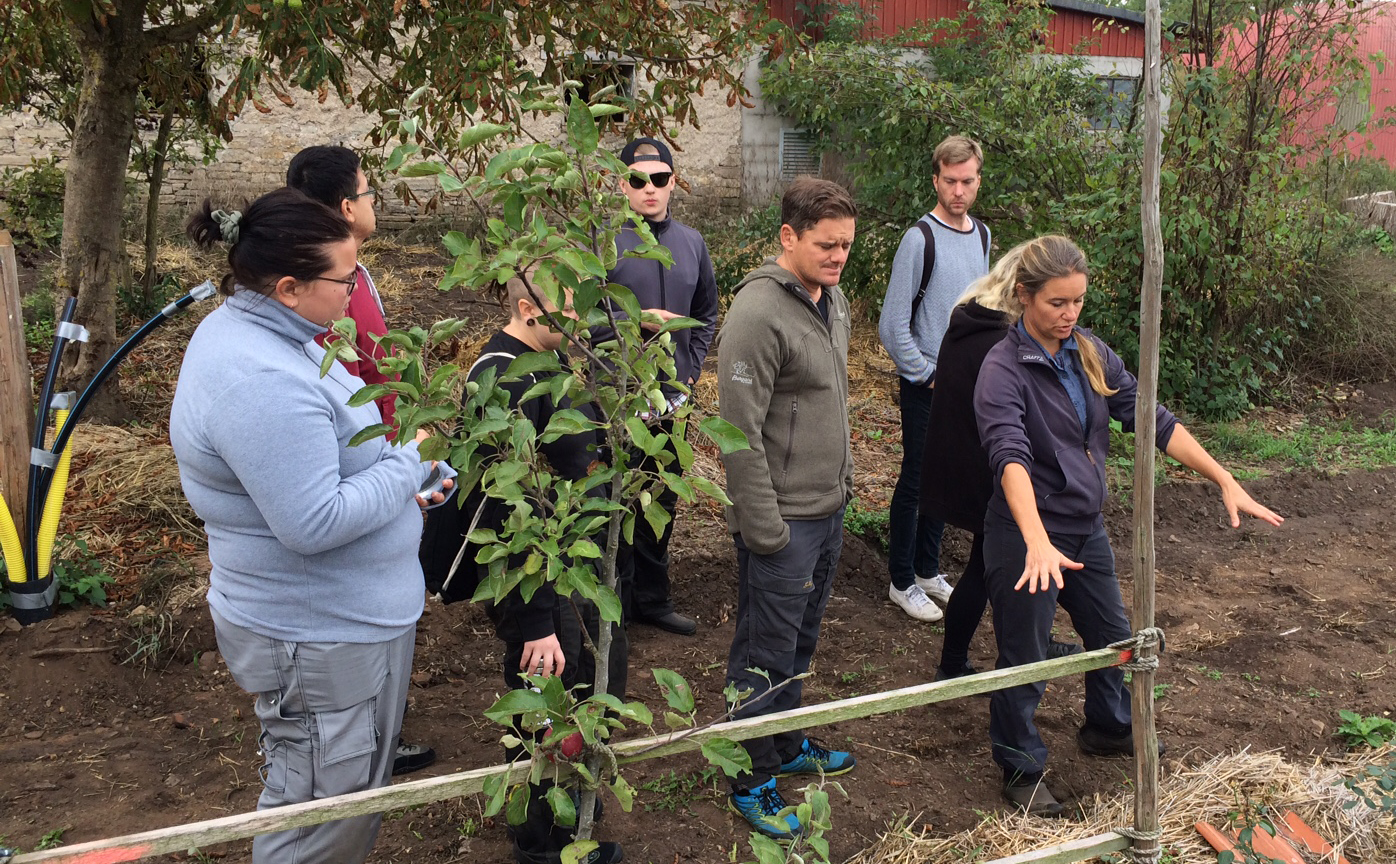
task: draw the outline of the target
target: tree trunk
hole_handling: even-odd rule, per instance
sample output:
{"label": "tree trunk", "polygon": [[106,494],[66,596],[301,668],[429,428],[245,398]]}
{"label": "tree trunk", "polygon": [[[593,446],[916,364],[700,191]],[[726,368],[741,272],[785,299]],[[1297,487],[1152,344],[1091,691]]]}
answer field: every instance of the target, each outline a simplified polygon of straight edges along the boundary
{"label": "tree trunk", "polygon": [[[126,170],[134,131],[140,64],[145,52],[143,30],[145,0],[116,0],[117,13],[99,22],[90,19],[70,21],[83,61],[84,68],[66,177],[59,285],[61,292],[78,297],[75,321],[88,329],[92,337],[66,353],[59,375],[62,389],[82,390],[116,349],[116,287],[123,274],[125,257],[122,224]],[[89,406],[89,417],[114,422],[129,416],[114,374]]]}
{"label": "tree trunk", "polygon": [[154,289],[158,276],[156,265],[160,195],[164,177],[165,162],[171,134],[176,104],[172,100],[164,108],[154,143],[148,183],[148,195],[146,205],[144,240],[144,254],[143,305],[147,311],[152,304]]}

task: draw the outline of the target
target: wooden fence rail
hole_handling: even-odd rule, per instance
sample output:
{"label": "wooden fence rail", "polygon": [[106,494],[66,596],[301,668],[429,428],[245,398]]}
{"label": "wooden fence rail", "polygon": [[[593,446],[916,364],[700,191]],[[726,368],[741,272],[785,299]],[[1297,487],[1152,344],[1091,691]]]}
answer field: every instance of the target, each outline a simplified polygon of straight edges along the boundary
{"label": "wooden fence rail", "polygon": [[[117,864],[339,819],[382,812],[479,793],[488,778],[505,774],[512,783],[526,779],[528,763],[499,765],[308,802],[101,840],[45,851],[20,854],[11,863],[64,862],[71,864]],[[713,725],[686,735],[677,733],[620,742],[613,747],[620,762],[630,763],[697,750],[702,741],[718,737],[740,740],[908,709],[1018,685],[1053,679],[1128,662],[1132,652],[1101,648],[1068,657],[804,707],[783,712]],[[1080,858],[1059,857],[1076,852],[1063,846],[1028,854],[1058,855],[1044,858],[1013,857],[994,864],[1021,864],[1027,862],[1054,864],[1085,859],[1129,844],[1117,834],[1090,838],[1098,845],[1081,847]]]}

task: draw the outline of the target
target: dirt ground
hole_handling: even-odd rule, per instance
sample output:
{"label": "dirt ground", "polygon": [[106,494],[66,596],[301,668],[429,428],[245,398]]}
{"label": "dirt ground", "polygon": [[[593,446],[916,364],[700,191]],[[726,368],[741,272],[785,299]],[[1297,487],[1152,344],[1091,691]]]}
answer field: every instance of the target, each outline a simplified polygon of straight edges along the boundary
{"label": "dirt ground", "polygon": [[[1339,475],[1284,473],[1248,484],[1256,497],[1288,518],[1279,529],[1250,522],[1233,531],[1209,485],[1170,481],[1158,493],[1158,618],[1169,639],[1160,675],[1159,728],[1169,747],[1165,771],[1239,748],[1275,749],[1298,761],[1341,747],[1333,735],[1340,708],[1381,715],[1396,706],[1396,543],[1393,533],[1396,469]],[[55,828],[67,844],[252,810],[258,793],[257,726],[250,702],[222,667],[205,607],[197,603],[167,616],[132,618],[137,593],[131,582],[108,611],[66,613],[20,632],[0,627],[0,737],[0,844],[32,849]],[[860,759],[834,801],[833,859],[846,860],[897,819],[939,834],[965,829],[1001,806],[996,771],[988,756],[986,700],[968,699],[819,729],[815,735]],[[481,714],[500,690],[500,647],[479,609],[430,603],[420,625],[406,737],[436,747],[440,760],[411,780],[498,763],[500,731]],[[907,619],[887,601],[886,556],[859,537],[848,534],[806,704],[927,682],[940,653],[941,629]],[[682,511],[672,550],[676,606],[701,622],[696,637],[676,637],[640,625],[632,628],[631,698],[664,705],[648,669],[667,666],[689,678],[705,718],[718,713],[736,598],[735,555],[715,507]],[[697,756],[634,765],[627,775],[641,791],[632,814],[610,805],[599,835],[624,842],[628,861],[664,863],[744,861],[746,826],[725,809],[721,783]],[[501,863],[510,860],[501,819],[483,819],[481,799],[468,798],[388,814],[372,861]],[[1128,794],[1130,763],[1084,758],[1073,745],[1083,697],[1079,678],[1051,682],[1038,718],[1052,752],[1049,784],[1064,797]],[[860,496],[872,507],[885,506],[899,453],[890,376],[865,384],[854,408]],[[1128,601],[1130,513],[1117,499],[1107,513]],[[1396,389],[1371,386],[1354,422],[1390,424]],[[414,290],[394,300],[424,316],[443,310],[437,298]],[[993,635],[986,620],[970,657],[982,669],[994,664]],[[964,535],[948,534],[944,569],[957,574],[968,548]],[[250,860],[248,842],[203,851],[229,863]],[[186,553],[186,573],[205,569],[199,548]],[[121,662],[159,642],[153,662]]]}

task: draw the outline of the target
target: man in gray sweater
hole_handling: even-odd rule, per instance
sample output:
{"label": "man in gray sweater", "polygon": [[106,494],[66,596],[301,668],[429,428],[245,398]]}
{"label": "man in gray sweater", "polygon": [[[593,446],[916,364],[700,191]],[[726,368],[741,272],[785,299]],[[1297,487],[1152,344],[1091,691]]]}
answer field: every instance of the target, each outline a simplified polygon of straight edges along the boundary
{"label": "man in gray sweater", "polygon": [[[728,656],[727,682],[751,694],[734,715],[739,719],[797,708],[801,702],[801,675],[809,670],[841,549],[843,512],[853,492],[847,402],[847,354],[851,328],[848,304],[837,286],[854,237],[856,208],[846,191],[831,182],[805,177],[793,182],[782,199],[781,254],[748,275],[738,287],[720,335],[718,372],[721,416],[745,433],[750,448],[723,456],[731,505],[726,512],[739,564],[739,595],[734,639]],[[851,753],[825,750],[796,730],[744,742],[752,763],[751,773],[733,779],[732,806],[758,830],[772,837],[791,837],[802,829],[795,815],[776,816],[786,805],[775,785],[778,777],[799,774],[841,774],[855,767]]]}
{"label": "man in gray sweater", "polygon": [[987,226],[969,214],[979,187],[983,156],[979,143],[962,136],[952,136],[939,143],[933,154],[933,180],[937,197],[937,206],[906,232],[896,253],[879,322],[880,340],[897,365],[903,449],[900,473],[889,509],[889,598],[914,619],[932,622],[944,617],[931,598],[946,603],[953,589],[939,570],[939,552],[944,523],[920,517],[918,509],[922,457],[933,397],[938,352],[954,307],[972,281],[988,273],[990,236]]}

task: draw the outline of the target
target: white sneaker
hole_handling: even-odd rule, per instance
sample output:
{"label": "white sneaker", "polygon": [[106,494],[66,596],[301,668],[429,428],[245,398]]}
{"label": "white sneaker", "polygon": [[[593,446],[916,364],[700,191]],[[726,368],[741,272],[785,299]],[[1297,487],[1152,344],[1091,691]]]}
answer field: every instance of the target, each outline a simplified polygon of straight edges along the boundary
{"label": "white sneaker", "polygon": [[917,620],[927,622],[935,622],[943,619],[943,611],[933,603],[918,585],[914,584],[904,591],[898,589],[893,585],[889,585],[889,598],[911,617]]}
{"label": "white sneaker", "polygon": [[948,602],[954,587],[948,582],[945,574],[940,574],[935,577],[928,579],[919,576],[915,577],[915,583],[931,598],[942,605]]}

